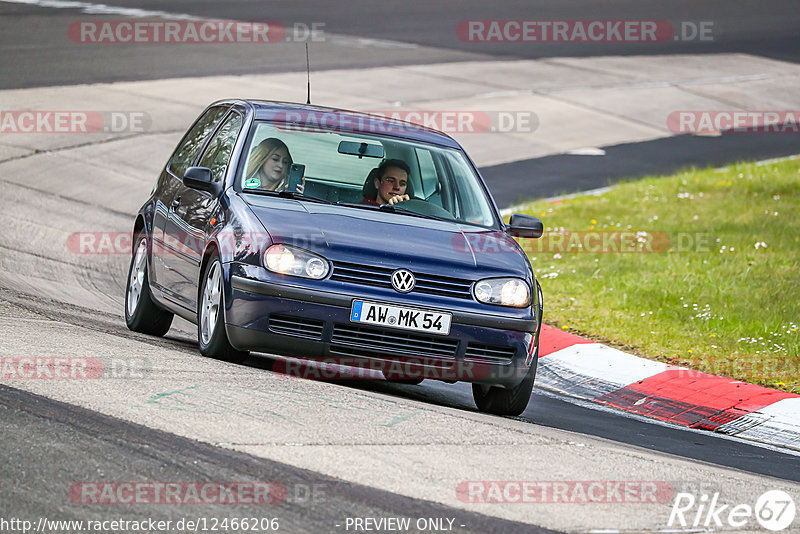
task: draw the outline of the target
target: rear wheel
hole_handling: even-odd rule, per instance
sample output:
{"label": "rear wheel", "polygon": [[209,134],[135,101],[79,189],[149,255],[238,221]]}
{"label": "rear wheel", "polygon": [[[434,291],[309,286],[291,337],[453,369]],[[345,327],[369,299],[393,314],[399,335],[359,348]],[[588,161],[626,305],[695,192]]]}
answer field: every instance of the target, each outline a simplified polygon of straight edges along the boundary
{"label": "rear wheel", "polygon": [[174,315],[158,307],[152,298],[147,271],[147,260],[148,256],[146,236],[140,233],[134,239],[135,247],[130,264],[126,287],[125,310],[126,324],[130,330],[150,335],[163,336],[169,330]]}
{"label": "rear wheel", "polygon": [[537,362],[537,358],[533,357],[531,366],[522,381],[516,386],[508,389],[495,386],[489,386],[478,384],[472,384],[474,402],[478,408],[482,412],[505,416],[517,416],[523,413],[529,402],[534,384]]}
{"label": "rear wheel", "polygon": [[247,357],[248,352],[235,349],[230,343],[225,329],[222,266],[216,253],[206,265],[202,278],[203,282],[198,303],[198,338],[200,351],[203,355],[236,363],[240,363]]}

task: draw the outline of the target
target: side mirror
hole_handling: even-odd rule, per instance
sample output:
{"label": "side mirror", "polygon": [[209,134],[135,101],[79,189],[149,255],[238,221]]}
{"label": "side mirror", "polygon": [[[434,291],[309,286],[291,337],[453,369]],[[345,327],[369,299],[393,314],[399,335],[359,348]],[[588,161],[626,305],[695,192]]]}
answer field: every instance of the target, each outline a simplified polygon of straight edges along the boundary
{"label": "side mirror", "polygon": [[544,227],[540,219],[528,215],[520,214],[512,214],[510,218],[509,223],[506,227],[506,232],[515,237],[530,238],[538,238],[542,236]]}
{"label": "side mirror", "polygon": [[198,190],[209,192],[216,198],[221,192],[222,188],[222,183],[213,181],[212,171],[208,168],[204,167],[189,167],[185,172],[182,180],[185,186]]}

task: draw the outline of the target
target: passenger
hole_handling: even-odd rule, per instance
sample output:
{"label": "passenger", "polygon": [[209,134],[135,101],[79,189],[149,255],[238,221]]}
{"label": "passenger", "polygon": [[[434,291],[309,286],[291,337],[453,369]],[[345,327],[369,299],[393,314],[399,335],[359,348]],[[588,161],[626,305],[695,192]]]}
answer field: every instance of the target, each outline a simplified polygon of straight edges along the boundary
{"label": "passenger", "polygon": [[[245,178],[245,187],[249,189],[257,189],[275,191],[282,191],[288,188],[288,173],[293,160],[285,143],[276,138],[267,138],[260,142],[252,151],[247,166]],[[302,183],[298,185],[297,192],[304,193],[305,176]]]}
{"label": "passenger", "polygon": [[387,159],[380,164],[375,173],[376,175],[373,179],[374,187],[376,191],[375,197],[365,196],[362,200],[362,204],[366,204],[378,206],[384,204],[388,204],[392,205],[405,200],[410,200],[410,196],[406,192],[408,185],[408,179],[410,172],[410,168],[404,161],[397,159]]}

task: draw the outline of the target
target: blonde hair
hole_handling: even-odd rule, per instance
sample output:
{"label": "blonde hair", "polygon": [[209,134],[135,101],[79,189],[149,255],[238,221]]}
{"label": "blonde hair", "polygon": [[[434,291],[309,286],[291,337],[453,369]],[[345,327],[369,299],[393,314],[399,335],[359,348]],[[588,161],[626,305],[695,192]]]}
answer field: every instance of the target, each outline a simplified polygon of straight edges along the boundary
{"label": "blonde hair", "polygon": [[[276,138],[268,138],[261,141],[252,151],[247,166],[245,177],[248,178],[256,177],[261,174],[261,170],[265,162],[269,160],[273,154],[281,149],[285,149],[289,160],[289,166],[293,162],[287,146],[284,142]],[[278,185],[285,181],[288,176],[288,171],[289,167],[287,165],[283,176]]]}

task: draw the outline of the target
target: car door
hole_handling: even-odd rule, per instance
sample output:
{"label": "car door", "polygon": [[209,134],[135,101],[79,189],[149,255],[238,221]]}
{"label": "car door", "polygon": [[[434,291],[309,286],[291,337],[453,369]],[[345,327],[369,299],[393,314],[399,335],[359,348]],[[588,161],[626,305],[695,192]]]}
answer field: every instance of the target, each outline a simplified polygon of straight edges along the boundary
{"label": "car door", "polygon": [[[177,243],[180,249],[173,257],[171,265],[173,280],[169,288],[174,298],[183,306],[195,311],[201,262],[208,232],[212,229],[209,222],[218,205],[218,200],[209,193],[184,186],[173,200],[172,207],[165,229],[165,241]],[[211,169],[213,182],[224,182],[232,151],[243,123],[243,116],[235,111],[230,111],[207,143],[197,165]]]}
{"label": "car door", "polygon": [[153,225],[153,251],[151,285],[163,296],[173,301],[177,300],[172,288],[180,284],[180,278],[175,266],[180,264],[178,257],[183,249],[173,234],[168,240],[166,232],[172,213],[187,189],[181,181],[185,170],[196,162],[207,139],[218,125],[230,106],[214,106],[204,112],[186,134],[169,160],[156,191]]}

